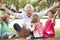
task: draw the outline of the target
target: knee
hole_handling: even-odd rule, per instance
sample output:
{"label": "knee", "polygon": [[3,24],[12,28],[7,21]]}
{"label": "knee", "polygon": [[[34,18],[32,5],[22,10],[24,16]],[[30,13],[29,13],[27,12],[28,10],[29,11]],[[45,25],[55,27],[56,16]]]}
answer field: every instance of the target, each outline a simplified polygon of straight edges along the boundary
{"label": "knee", "polygon": [[17,23],[16,23],[12,26],[15,28],[17,28],[21,26]]}
{"label": "knee", "polygon": [[15,23],[13,26],[16,31],[21,31],[21,28],[19,24]]}
{"label": "knee", "polygon": [[12,26],[14,27],[20,24],[16,23]]}

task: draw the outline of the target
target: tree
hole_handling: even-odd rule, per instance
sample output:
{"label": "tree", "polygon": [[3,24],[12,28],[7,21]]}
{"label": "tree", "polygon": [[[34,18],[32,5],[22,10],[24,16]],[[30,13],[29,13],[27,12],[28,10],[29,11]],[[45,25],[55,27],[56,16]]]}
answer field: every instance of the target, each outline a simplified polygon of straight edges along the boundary
{"label": "tree", "polygon": [[[35,7],[33,8],[39,7],[37,8],[39,12],[39,9],[41,11],[46,9],[50,7],[54,2],[59,1],[60,1],[60,0],[0,0],[0,3],[4,3],[8,5],[9,6],[10,4],[10,7],[13,3],[16,7],[17,11],[21,8],[22,8],[27,4],[31,4]],[[59,14],[59,16],[60,16],[60,15]]]}

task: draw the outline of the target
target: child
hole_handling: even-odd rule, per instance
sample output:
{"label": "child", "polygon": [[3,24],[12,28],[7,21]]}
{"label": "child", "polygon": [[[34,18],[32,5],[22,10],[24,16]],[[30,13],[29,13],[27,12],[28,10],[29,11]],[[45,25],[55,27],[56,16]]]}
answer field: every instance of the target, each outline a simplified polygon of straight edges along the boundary
{"label": "child", "polygon": [[48,13],[49,18],[48,19],[46,22],[43,32],[43,37],[46,38],[54,38],[55,37],[55,33],[54,29],[56,16],[57,16],[57,11],[55,15],[55,11],[53,10],[49,10]]}
{"label": "child", "polygon": [[0,39],[1,37],[1,20],[2,20],[0,16]]}
{"label": "child", "polygon": [[30,31],[34,34],[29,38],[30,37],[26,38],[29,40],[31,38],[32,39],[36,38],[40,38],[41,37],[42,39],[43,35],[43,26],[41,21],[40,20],[39,16],[35,14],[34,14],[31,19],[32,27],[31,26]]}
{"label": "child", "polygon": [[26,25],[22,25],[22,27],[18,24],[16,23],[12,26],[14,26],[14,28],[16,31],[18,35],[19,39],[21,38],[19,37],[25,38],[29,36],[30,34],[30,30],[26,28]]}
{"label": "child", "polygon": [[9,31],[9,26],[8,28],[10,16],[8,14],[4,14],[1,18],[0,22],[1,20],[1,38],[10,38],[15,34],[11,32],[7,32]]}

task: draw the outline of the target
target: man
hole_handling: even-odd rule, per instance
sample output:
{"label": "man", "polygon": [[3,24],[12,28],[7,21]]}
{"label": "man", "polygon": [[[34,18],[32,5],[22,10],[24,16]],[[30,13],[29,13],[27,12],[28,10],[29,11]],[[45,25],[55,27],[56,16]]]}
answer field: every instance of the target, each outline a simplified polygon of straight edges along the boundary
{"label": "man", "polygon": [[[26,11],[20,14],[19,13],[15,13],[7,8],[6,8],[4,4],[2,4],[1,7],[3,9],[11,15],[12,15],[16,18],[23,19],[25,21],[22,21],[26,24],[28,24],[29,21],[30,23],[30,19],[33,14],[34,10],[33,6],[29,4],[28,4],[24,7],[24,11]],[[51,7],[46,10],[42,12],[36,14],[40,17],[43,16],[46,14],[47,14],[48,11],[53,9],[58,6],[59,6],[59,2],[55,3],[51,6]],[[15,30],[19,32],[21,31],[21,28],[19,24],[15,23],[14,26]],[[27,29],[30,29],[28,28],[30,27],[26,26]],[[24,24],[23,23],[23,25],[24,25]]]}

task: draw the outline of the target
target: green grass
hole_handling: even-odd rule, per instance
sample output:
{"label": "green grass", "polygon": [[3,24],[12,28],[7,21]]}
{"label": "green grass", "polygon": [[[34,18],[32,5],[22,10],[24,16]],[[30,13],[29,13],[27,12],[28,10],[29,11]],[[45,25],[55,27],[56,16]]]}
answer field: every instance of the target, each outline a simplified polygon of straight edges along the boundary
{"label": "green grass", "polygon": [[60,40],[60,28],[55,28],[56,36],[55,38],[51,39],[52,40]]}
{"label": "green grass", "polygon": [[[51,38],[50,40],[60,40],[60,28],[55,28],[56,36],[55,38]],[[18,38],[12,38],[10,39],[0,39],[1,40],[19,40]],[[15,32],[15,30],[11,28],[10,31]],[[25,40],[26,39],[21,38],[20,40]],[[41,39],[37,39],[35,40],[39,40]],[[43,40],[42,38],[41,40]]]}

